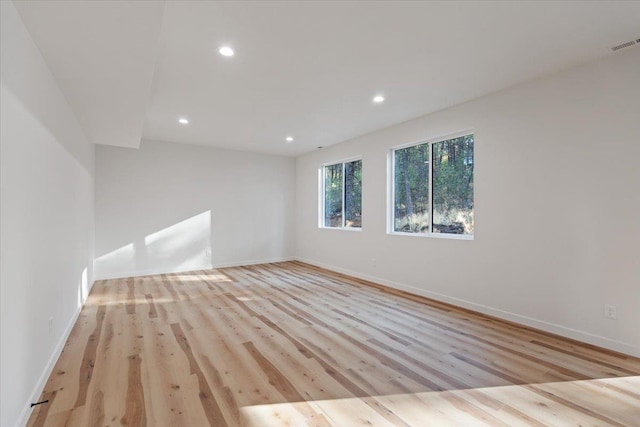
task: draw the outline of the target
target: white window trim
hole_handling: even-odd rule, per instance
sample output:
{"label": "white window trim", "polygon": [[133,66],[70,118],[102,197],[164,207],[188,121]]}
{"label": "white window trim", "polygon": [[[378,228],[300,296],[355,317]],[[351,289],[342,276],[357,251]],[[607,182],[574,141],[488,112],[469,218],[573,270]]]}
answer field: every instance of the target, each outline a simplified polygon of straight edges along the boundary
{"label": "white window trim", "polygon": [[[346,220],[344,212],[345,211],[344,200],[345,182],[344,184],[345,168],[345,164],[356,161],[362,161],[363,157],[359,156],[349,157],[341,160],[337,160],[323,163],[319,166],[318,173],[318,188],[319,200],[318,207],[319,205],[318,216],[318,229],[335,230],[359,232],[362,230],[362,227],[345,227],[344,225]],[[324,218],[325,208],[325,183],[324,168],[327,166],[337,165],[335,164],[342,164],[342,173],[343,179],[342,192],[343,210],[342,227],[329,227],[325,226]]]}
{"label": "white window trim", "polygon": [[[444,141],[461,137],[472,134],[474,135],[474,183],[475,181],[475,140],[476,135],[474,129],[468,129],[428,139],[407,143],[392,147],[388,150],[387,159],[387,234],[390,235],[447,239],[458,240],[474,240],[475,234],[463,234],[433,233],[432,229],[433,221],[433,178],[432,170],[433,160],[433,144]],[[428,172],[429,180],[429,222],[428,231],[424,233],[411,233],[395,231],[395,206],[394,202],[395,196],[395,157],[394,152],[398,150],[424,144],[429,144],[429,168]],[[474,186],[474,205],[475,203],[475,184]]]}
{"label": "white window trim", "polygon": [[474,240],[474,235],[457,234],[439,233],[417,233],[397,232],[393,231],[387,233],[388,235],[399,236],[405,236],[421,238],[451,239],[454,240]]}

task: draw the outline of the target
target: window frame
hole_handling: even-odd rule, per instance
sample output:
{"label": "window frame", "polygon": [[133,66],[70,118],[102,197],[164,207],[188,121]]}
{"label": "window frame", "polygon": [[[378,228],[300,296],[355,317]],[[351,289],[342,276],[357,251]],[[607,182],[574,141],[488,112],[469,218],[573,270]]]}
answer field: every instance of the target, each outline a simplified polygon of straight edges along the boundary
{"label": "window frame", "polygon": [[[319,166],[318,173],[318,192],[319,196],[318,223],[318,228],[330,230],[339,230],[360,232],[363,228],[363,224],[359,227],[345,227],[346,218],[345,193],[345,176],[346,178],[345,169],[346,162],[347,163],[364,160],[363,159],[362,155],[342,159],[323,163]],[[341,164],[342,166],[342,225],[338,227],[325,226],[325,167],[334,165]]]}
{"label": "window frame", "polygon": [[[407,143],[388,148],[387,160],[387,235],[435,238],[440,238],[456,240],[474,240],[475,232],[471,234],[433,233],[432,229],[433,225],[433,145],[445,141],[470,135],[474,135],[474,143],[473,147],[474,157],[473,161],[474,167],[473,171],[474,183],[473,193],[474,201],[474,218],[475,216],[475,149],[476,133],[474,129],[469,129],[414,142]],[[428,170],[429,184],[428,188],[429,220],[428,231],[415,233],[395,231],[395,151],[403,149],[418,146],[424,144],[428,144],[429,156],[429,166]]]}

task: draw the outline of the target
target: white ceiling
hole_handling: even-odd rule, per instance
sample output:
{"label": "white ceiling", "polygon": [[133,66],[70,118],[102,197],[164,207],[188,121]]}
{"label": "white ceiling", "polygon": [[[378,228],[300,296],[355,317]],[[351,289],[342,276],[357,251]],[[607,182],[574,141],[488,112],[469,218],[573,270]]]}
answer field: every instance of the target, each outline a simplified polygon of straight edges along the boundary
{"label": "white ceiling", "polygon": [[[14,2],[88,135],[95,143],[137,147],[141,138],[214,146],[276,154],[295,155],[327,146],[544,75],[608,55],[612,46],[640,37],[640,2],[398,2],[301,2],[285,1],[225,2],[186,1]],[[225,43],[237,51],[233,58],[221,57],[216,50]],[[375,106],[370,99],[381,92],[387,101]],[[182,127],[176,119],[187,116],[191,124]],[[284,143],[288,134],[296,138],[293,144]]]}
{"label": "white ceiling", "polygon": [[24,23],[41,52],[86,134],[95,143],[138,148],[143,129],[157,55],[157,46],[164,6],[164,2],[142,1],[13,1]]}

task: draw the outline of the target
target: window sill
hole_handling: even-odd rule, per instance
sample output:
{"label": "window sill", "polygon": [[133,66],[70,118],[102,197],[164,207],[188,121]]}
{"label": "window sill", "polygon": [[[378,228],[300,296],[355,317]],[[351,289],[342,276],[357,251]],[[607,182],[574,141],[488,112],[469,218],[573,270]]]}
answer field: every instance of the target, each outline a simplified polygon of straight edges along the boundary
{"label": "window sill", "polygon": [[363,229],[360,227],[361,228],[351,227],[328,227],[320,226],[319,229],[330,230],[339,230],[344,231],[359,232]]}
{"label": "window sill", "polygon": [[474,235],[451,234],[441,233],[418,233],[396,232],[387,232],[388,235],[401,236],[421,237],[426,238],[446,239],[455,240],[461,240],[474,241]]}

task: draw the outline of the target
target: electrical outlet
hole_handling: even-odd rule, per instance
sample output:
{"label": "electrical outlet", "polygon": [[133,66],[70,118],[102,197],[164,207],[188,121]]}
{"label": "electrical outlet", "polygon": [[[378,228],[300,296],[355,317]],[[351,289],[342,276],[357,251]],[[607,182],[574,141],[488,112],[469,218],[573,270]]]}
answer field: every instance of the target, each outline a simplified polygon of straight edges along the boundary
{"label": "electrical outlet", "polygon": [[49,333],[52,333],[53,329],[53,319],[54,321],[53,317],[50,317],[49,320],[48,325],[48,329]]}
{"label": "electrical outlet", "polygon": [[372,258],[371,261],[372,263],[372,267],[376,267],[377,263],[377,260],[374,258]]}
{"label": "electrical outlet", "polygon": [[608,304],[604,304],[604,315],[605,317],[610,319],[615,320],[617,319],[617,310],[616,306]]}

